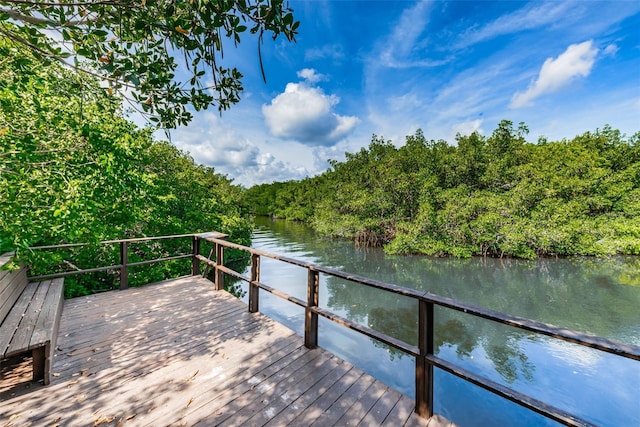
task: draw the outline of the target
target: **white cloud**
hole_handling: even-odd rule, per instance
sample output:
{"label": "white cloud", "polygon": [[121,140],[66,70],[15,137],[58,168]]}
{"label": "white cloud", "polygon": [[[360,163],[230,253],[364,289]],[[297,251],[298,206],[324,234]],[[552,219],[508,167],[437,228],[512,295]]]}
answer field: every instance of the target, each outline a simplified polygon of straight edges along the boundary
{"label": "white cloud", "polygon": [[495,20],[479,28],[472,28],[459,36],[459,43],[457,47],[460,48],[500,36],[537,28],[548,25],[554,25],[560,21],[566,21],[568,17],[575,19],[578,11],[574,2],[547,2],[535,3],[528,5],[521,9],[509,14],[501,16]]}
{"label": "white cloud", "polygon": [[568,84],[577,77],[585,77],[589,75],[594,64],[598,49],[593,46],[593,42],[590,40],[582,43],[570,45],[565,52],[560,55],[555,59],[549,58],[545,61],[541,69],[538,77],[525,92],[516,92],[512,98],[510,108],[518,108],[531,105],[533,100],[543,95],[555,92]]}
{"label": "white cloud", "polygon": [[619,49],[619,48],[617,45],[613,44],[608,44],[603,51],[603,54],[607,56],[615,56]]}
{"label": "white cloud", "polygon": [[483,130],[481,128],[483,121],[482,119],[477,119],[475,120],[467,121],[455,124],[452,128],[453,135],[459,134],[467,136],[477,131],[481,134],[483,134]]}
{"label": "white cloud", "polygon": [[284,92],[274,98],[269,105],[262,105],[262,111],[265,118],[265,122],[272,135],[282,139],[293,140],[312,146],[331,145],[350,133],[360,120],[354,116],[341,116],[332,111],[333,107],[339,103],[339,98],[334,95],[327,95],[319,87],[312,87],[302,83],[288,83]]}
{"label": "white cloud", "polygon": [[237,130],[237,125],[232,125],[216,114],[209,112],[204,112],[187,128],[178,128],[172,132],[172,142],[180,149],[188,152],[194,159],[196,163],[212,167],[219,173],[227,175],[237,183],[248,187],[259,183],[303,178],[314,173],[301,164],[293,165],[287,161],[276,157],[262,146],[253,143],[251,139],[242,134],[248,129]]}
{"label": "white cloud", "polygon": [[305,80],[309,83],[316,83],[323,80],[326,80],[326,76],[317,72],[315,69],[307,68],[306,68],[297,72],[297,76]]}
{"label": "white cloud", "polygon": [[394,28],[394,30],[383,42],[378,55],[374,60],[375,65],[380,65],[391,68],[430,67],[435,67],[443,65],[451,61],[451,58],[432,60],[421,56],[416,57],[416,46],[423,45],[422,37],[429,23],[433,2],[427,1],[421,1],[404,10]]}
{"label": "white cloud", "polygon": [[345,58],[344,48],[338,44],[328,44],[317,48],[313,48],[305,50],[305,61],[309,61],[324,60],[329,59],[335,61],[339,61]]}
{"label": "white cloud", "polygon": [[256,166],[259,149],[246,138],[238,136],[234,130],[219,117],[213,113],[205,113],[199,119],[199,125],[195,124],[186,128],[180,128],[173,131],[172,136],[173,143],[179,148],[189,152],[197,163],[215,167],[225,173],[235,168]]}
{"label": "white cloud", "polygon": [[278,181],[297,180],[302,179],[313,174],[303,166],[295,166],[278,159],[270,153],[261,153],[256,157],[257,163],[256,167],[246,168],[238,171],[236,177],[237,182],[247,187],[258,184]]}
{"label": "white cloud", "polygon": [[392,96],[387,99],[387,104],[389,108],[393,111],[406,111],[406,109],[412,109],[419,108],[423,106],[423,102],[420,100],[415,92],[411,92],[400,96]]}

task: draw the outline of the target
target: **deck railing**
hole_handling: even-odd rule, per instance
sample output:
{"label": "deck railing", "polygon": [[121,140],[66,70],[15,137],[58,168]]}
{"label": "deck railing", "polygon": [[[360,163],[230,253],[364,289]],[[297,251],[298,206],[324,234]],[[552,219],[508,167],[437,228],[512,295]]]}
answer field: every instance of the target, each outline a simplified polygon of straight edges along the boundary
{"label": "deck railing", "polygon": [[[205,238],[215,245],[216,262],[197,255],[199,260],[208,264],[215,269],[218,289],[222,286],[221,272],[249,283],[249,312],[259,312],[259,290],[263,290],[299,306],[305,309],[304,342],[307,347],[314,348],[318,343],[318,317],[320,316],[388,345],[415,358],[415,389],[416,412],[427,419],[433,415],[434,368],[438,368],[562,424],[575,426],[590,425],[587,421],[553,406],[474,373],[462,367],[438,357],[434,353],[434,307],[439,306],[516,328],[635,360],[640,361],[640,347],[622,343],[557,327],[547,324],[482,308],[430,293],[402,287],[287,257],[243,246],[215,238]],[[418,345],[415,346],[337,315],[319,306],[319,277],[320,273],[416,300],[418,304],[416,316],[418,320]],[[268,258],[305,268],[308,272],[306,301],[280,291],[260,281],[260,257]],[[231,248],[247,252],[251,255],[251,265],[249,278],[223,265],[224,248]]]}
{"label": "deck railing", "polygon": [[[614,341],[557,327],[552,325],[482,308],[430,293],[402,287],[383,282],[229,242],[223,233],[203,233],[106,241],[102,244],[120,244],[120,264],[61,273],[38,276],[38,280],[69,275],[116,269],[120,271],[120,290],[128,287],[128,267],[191,257],[191,271],[193,275],[201,274],[201,262],[213,269],[214,285],[217,290],[223,289],[224,276],[229,275],[249,283],[248,308],[250,312],[259,312],[259,291],[263,290],[305,309],[304,342],[306,347],[315,348],[318,344],[318,320],[320,316],[415,357],[415,392],[416,412],[427,419],[433,415],[434,368],[440,369],[553,420],[566,425],[576,426],[591,425],[588,421],[532,397],[519,392],[436,356],[434,352],[434,308],[438,306],[538,334],[634,360],[640,361],[640,347]],[[413,345],[347,319],[319,306],[319,293],[320,273],[416,300],[418,304],[416,315],[418,322],[418,346]],[[260,281],[260,257],[268,258],[307,269],[307,299],[303,300],[278,290]],[[132,263],[128,262],[129,243],[178,238],[191,238],[191,253],[177,255]],[[224,248],[240,250],[250,254],[251,260],[248,277],[224,265]],[[33,247],[33,250],[55,249],[82,246],[82,244]],[[211,252],[216,258],[202,256],[203,241],[213,245]]]}
{"label": "deck railing", "polygon": [[[70,271],[39,275],[31,277],[32,280],[43,280],[61,277],[113,270],[119,270],[119,286],[120,290],[128,289],[129,284],[129,269],[133,267],[168,261],[190,258],[192,262],[191,274],[195,275],[199,274],[199,259],[195,256],[200,254],[200,243],[202,238],[217,238],[222,240],[226,239],[226,235],[222,233],[211,232],[196,235],[189,234],[135,238],[101,241],[100,245],[119,245],[119,264],[85,269],[74,269]],[[131,244],[146,242],[166,240],[185,239],[187,238],[191,240],[191,253],[174,255],[135,262],[129,262],[129,253]],[[89,243],[78,243],[74,244],[66,244],[30,247],[29,250],[36,251],[77,248],[89,246]]]}

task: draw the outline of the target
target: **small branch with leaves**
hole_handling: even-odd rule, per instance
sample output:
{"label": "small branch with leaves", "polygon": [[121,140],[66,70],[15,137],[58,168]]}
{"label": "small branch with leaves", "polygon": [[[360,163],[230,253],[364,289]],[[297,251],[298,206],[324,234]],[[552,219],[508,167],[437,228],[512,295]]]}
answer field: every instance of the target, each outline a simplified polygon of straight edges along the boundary
{"label": "small branch with leaves", "polygon": [[[116,0],[67,2],[12,0],[0,2],[0,35],[26,46],[36,55],[47,60],[57,60],[70,67],[109,83],[109,91],[118,93],[136,103],[149,120],[161,127],[170,128],[186,124],[193,118],[190,109],[198,110],[215,107],[221,112],[239,101],[242,90],[242,74],[237,68],[223,65],[223,47],[228,40],[237,45],[245,34],[256,35],[261,71],[265,79],[261,47],[266,32],[275,39],[282,35],[289,41],[294,41],[300,24],[294,18],[292,9],[282,0],[235,0],[215,2],[192,0]],[[50,35],[58,33],[61,40],[53,40]],[[213,85],[203,83],[210,80],[214,81]],[[176,58],[183,58],[181,63],[176,63]]]}

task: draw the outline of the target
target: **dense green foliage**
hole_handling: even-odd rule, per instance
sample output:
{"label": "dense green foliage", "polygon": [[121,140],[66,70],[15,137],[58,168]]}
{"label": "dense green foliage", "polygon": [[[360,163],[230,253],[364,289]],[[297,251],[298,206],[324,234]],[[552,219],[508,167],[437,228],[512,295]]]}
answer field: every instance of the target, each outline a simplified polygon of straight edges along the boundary
{"label": "dense green foliage", "polygon": [[[237,205],[241,190],[211,168],[197,165],[189,156],[167,143],[153,140],[150,129],[140,129],[123,117],[120,103],[101,89],[95,81],[56,64],[41,62],[19,45],[5,39],[0,40],[0,252],[15,249],[24,260],[36,260],[42,270],[86,268],[118,264],[118,247],[97,245],[98,241],[132,237],[180,234],[215,230],[229,234],[232,240],[246,244],[250,241],[250,225]],[[132,249],[131,261],[155,258],[189,251],[190,239],[178,243],[138,245]],[[135,285],[145,279],[157,279],[186,270],[185,263],[176,262],[134,271],[130,282]],[[67,281],[70,295],[113,287],[115,274],[103,274],[81,282]],[[80,251],[71,249],[68,254],[28,251],[29,246],[78,242],[94,243]]]}
{"label": "dense green foliage", "polygon": [[332,161],[332,169],[319,176],[299,181],[260,185],[245,191],[244,204],[259,213],[308,222],[322,234],[353,239],[359,244],[379,246],[383,244],[388,252],[468,257],[473,255],[522,257],[621,254],[640,254],[640,132],[627,138],[608,126],[567,140],[551,142],[542,139],[536,144],[526,142],[527,127],[521,123],[516,129],[510,121],[503,121],[489,137],[474,133],[468,136],[457,136],[455,146],[442,141],[427,140],[421,131],[407,138],[403,146],[397,149],[392,143],[374,135],[369,146],[355,153],[346,153],[346,161]]}
{"label": "dense green foliage", "polygon": [[[237,102],[242,89],[241,72],[236,68],[223,65],[223,49],[230,43],[236,44],[253,33],[258,45],[258,54],[265,33],[275,38],[282,34],[288,41],[294,41],[299,22],[295,21],[291,9],[281,0],[233,0],[219,1],[167,0],[40,1],[2,0],[0,4],[0,34],[28,49],[41,60],[57,60],[85,73],[98,76],[109,84],[109,90],[127,96],[155,121],[166,127],[171,127],[188,122],[193,118],[186,105],[190,105],[197,110],[213,105],[222,111]],[[50,38],[56,33],[59,40],[55,41]],[[75,60],[66,62],[62,60],[71,57]]]}

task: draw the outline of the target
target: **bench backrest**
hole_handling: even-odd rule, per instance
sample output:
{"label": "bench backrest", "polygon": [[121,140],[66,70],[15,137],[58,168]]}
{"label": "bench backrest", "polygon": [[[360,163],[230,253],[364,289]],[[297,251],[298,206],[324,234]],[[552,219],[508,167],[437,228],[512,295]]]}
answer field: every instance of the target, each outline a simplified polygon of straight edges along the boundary
{"label": "bench backrest", "polygon": [[22,267],[19,269],[11,271],[2,269],[2,267],[10,261],[12,254],[9,253],[0,255],[0,323],[3,322],[7,314],[20,296],[28,283],[27,272],[27,267]]}

